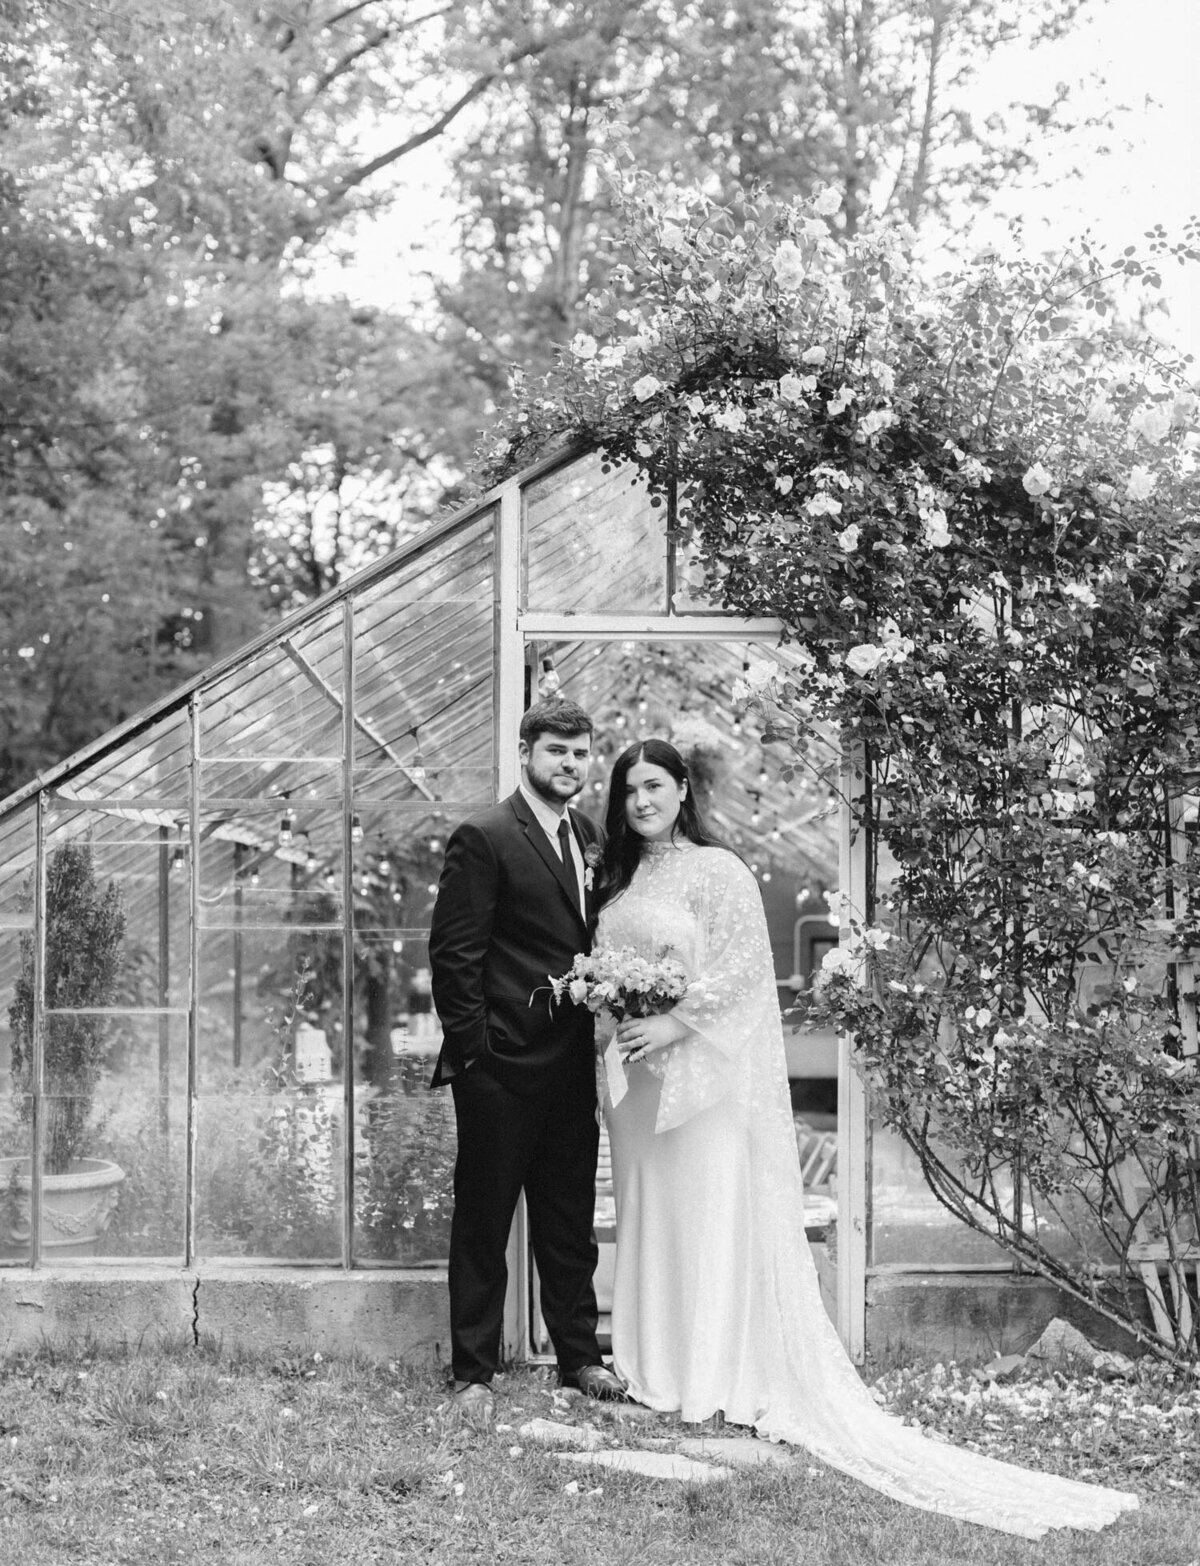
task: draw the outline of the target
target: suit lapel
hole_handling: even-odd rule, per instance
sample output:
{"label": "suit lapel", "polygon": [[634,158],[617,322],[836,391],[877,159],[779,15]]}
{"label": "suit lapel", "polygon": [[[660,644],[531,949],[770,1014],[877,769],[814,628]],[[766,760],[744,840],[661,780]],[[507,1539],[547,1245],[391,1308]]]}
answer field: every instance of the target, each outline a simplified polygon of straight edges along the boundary
{"label": "suit lapel", "polygon": [[[540,824],[532,815],[519,792],[509,798],[515,814],[520,822],[525,838],[553,876],[569,908],[580,924],[586,928],[586,917],[579,909],[576,893],[568,877],[574,875],[573,867],[565,866],[554,845],[552,845]],[[573,818],[568,812],[568,819],[578,838],[577,829]]]}

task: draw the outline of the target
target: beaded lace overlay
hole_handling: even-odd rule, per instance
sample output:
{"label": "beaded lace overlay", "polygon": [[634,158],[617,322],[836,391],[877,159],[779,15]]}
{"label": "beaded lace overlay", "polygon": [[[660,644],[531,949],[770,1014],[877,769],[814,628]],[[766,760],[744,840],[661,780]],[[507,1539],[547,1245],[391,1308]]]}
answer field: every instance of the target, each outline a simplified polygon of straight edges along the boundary
{"label": "beaded lace overlay", "polygon": [[[600,1083],[611,1130],[618,1211],[617,1275],[613,1309],[614,1354],[640,1400],[699,1421],[721,1410],[733,1422],[754,1424],[761,1436],[797,1445],[875,1489],[913,1506],[1035,1539],[1058,1526],[1097,1530],[1139,1503],[1131,1495],[1027,1470],[938,1442],[879,1410],[860,1379],[825,1312],[803,1224],[803,1200],[771,953],[757,882],[732,853],[689,845],[656,847],[645,856],[628,890],[601,914],[596,947],[631,947],[652,958],[668,946],[689,974],[689,991],[674,1013],[694,1034],[629,1068],[630,1092],[615,1111]],[[706,1182],[710,1194],[738,1187],[723,1210],[743,1217],[709,1224],[694,1210],[695,1189]],[[738,1280],[707,1313],[693,1280],[714,1275]],[[612,1025],[597,1027],[602,1050]],[[691,1198],[694,1208],[685,1222],[678,1216]]]}

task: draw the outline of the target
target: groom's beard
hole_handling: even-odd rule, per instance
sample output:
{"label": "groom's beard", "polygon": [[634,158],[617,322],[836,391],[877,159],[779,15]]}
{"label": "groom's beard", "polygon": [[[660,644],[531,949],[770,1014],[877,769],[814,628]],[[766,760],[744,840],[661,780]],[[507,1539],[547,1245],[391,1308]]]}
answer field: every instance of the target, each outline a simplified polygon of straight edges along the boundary
{"label": "groom's beard", "polygon": [[[528,764],[524,771],[524,780],[528,789],[554,807],[561,807],[582,792],[587,776],[564,774],[557,768],[547,771],[536,770]],[[571,784],[570,793],[566,789],[567,783]]]}

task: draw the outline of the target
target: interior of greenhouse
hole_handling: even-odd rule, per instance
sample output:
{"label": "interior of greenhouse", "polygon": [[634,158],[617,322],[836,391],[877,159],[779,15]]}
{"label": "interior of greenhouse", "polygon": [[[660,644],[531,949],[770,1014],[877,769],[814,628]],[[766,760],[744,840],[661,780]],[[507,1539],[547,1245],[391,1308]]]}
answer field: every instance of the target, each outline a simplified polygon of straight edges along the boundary
{"label": "interior of greenhouse", "polygon": [[[596,756],[584,808],[601,813],[610,761],[635,737],[664,734],[686,753],[712,822],[757,874],[767,912],[783,1014],[811,980],[846,908],[847,847],[834,770],[803,770],[733,696],[734,683],[764,657],[787,660],[776,624],[738,621],[704,599],[666,508],[594,453],[577,452],[517,475],[32,783],[0,807],[0,1261],[16,1268],[152,1260],[189,1266],[238,1260],[348,1267],[443,1267],[448,1243],[455,1128],[449,1095],[425,1087],[440,1038],[430,994],[426,940],[445,839],[454,824],[515,787],[517,724],[527,702],[556,690],[583,704],[596,719]],[[864,1108],[849,1095],[835,1037],[805,1031],[783,1016],[799,1145],[815,1155],[810,1232],[819,1235],[837,1214],[864,1229],[862,1264],[977,1262],[996,1253],[940,1210],[896,1142],[879,1133],[846,1174],[847,1147],[868,1145]],[[52,1197],[74,1183],[74,1209],[59,1219]],[[604,1187],[597,1195],[597,1233],[611,1241]]]}

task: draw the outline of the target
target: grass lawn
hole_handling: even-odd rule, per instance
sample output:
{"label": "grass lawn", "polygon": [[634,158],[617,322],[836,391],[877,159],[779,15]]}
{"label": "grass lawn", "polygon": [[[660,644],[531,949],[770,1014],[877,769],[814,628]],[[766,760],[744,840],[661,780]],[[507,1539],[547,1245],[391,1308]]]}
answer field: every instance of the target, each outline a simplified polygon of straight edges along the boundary
{"label": "grass lawn", "polygon": [[497,1429],[482,1435],[455,1424],[435,1373],[318,1357],[236,1361],[200,1348],[122,1357],[47,1352],[0,1366],[0,1559],[4,1566],[133,1566],[204,1562],[208,1566],[367,1566],[371,1562],[499,1563],[544,1566],[629,1562],[658,1566],[838,1566],[1087,1561],[1088,1566],[1183,1566],[1200,1562],[1200,1392],[1155,1370],[1115,1383],[1046,1373],[997,1389],[956,1368],[891,1372],[877,1384],[885,1403],[980,1449],[1138,1491],[1143,1508],[1100,1535],[1066,1534],[1035,1544],[906,1509],[804,1459],[701,1486],[566,1465],[517,1433],[524,1420],[540,1417],[597,1426],[608,1439],[670,1449],[680,1437],[714,1432],[656,1416],[635,1422],[616,1411],[561,1396],[544,1370],[520,1369],[497,1380]]}

